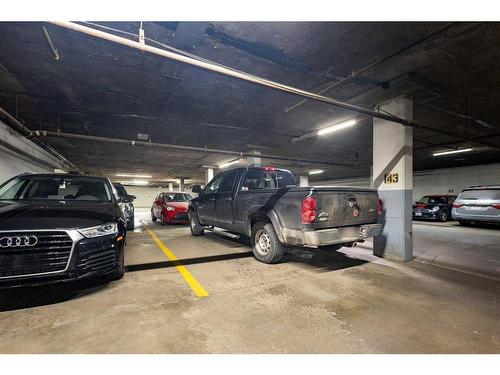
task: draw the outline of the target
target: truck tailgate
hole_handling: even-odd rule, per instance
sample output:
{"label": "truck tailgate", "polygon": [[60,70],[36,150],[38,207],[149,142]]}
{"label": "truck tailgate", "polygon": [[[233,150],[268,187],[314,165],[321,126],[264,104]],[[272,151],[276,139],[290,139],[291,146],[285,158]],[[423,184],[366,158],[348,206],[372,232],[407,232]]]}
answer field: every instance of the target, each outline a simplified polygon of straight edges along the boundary
{"label": "truck tailgate", "polygon": [[351,187],[312,187],[317,199],[318,206],[317,210],[318,214],[316,221],[312,226],[314,229],[318,229],[331,227],[356,225],[376,223],[378,219],[377,211],[378,195],[376,189]]}

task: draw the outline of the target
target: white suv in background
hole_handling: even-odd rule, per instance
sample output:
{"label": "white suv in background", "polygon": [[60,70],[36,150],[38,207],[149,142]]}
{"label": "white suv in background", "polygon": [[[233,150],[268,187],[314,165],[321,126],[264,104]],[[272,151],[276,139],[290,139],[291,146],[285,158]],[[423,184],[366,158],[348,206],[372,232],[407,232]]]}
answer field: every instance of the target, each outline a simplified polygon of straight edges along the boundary
{"label": "white suv in background", "polygon": [[475,222],[479,222],[500,223],[500,185],[495,185],[473,186],[463,190],[453,204],[452,213],[453,219],[458,220],[461,225],[469,225]]}

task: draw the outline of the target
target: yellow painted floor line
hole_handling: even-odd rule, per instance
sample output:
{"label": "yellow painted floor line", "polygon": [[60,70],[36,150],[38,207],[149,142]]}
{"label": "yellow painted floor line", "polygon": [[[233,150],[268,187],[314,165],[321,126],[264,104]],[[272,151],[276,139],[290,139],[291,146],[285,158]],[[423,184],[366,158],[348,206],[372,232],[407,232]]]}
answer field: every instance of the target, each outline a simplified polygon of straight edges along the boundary
{"label": "yellow painted floor line", "polygon": [[174,263],[176,268],[182,276],[186,282],[191,288],[198,297],[205,297],[209,295],[208,293],[193,275],[189,271],[178,259],[175,255],[158,237],[155,232],[148,227],[144,222],[143,224],[145,229],[150,235],[156,244],[163,252],[167,257],[168,259]]}

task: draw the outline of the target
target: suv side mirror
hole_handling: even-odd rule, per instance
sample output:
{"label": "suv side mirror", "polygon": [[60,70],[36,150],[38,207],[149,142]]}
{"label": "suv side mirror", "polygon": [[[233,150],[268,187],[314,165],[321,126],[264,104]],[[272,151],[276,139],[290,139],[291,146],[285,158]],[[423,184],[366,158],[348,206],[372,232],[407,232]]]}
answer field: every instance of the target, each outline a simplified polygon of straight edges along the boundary
{"label": "suv side mirror", "polygon": [[135,197],[130,195],[124,195],[120,197],[120,202],[125,203],[129,203],[133,202],[133,201]]}
{"label": "suv side mirror", "polygon": [[193,193],[201,194],[203,190],[202,191],[201,185],[193,185],[191,190],[192,190]]}

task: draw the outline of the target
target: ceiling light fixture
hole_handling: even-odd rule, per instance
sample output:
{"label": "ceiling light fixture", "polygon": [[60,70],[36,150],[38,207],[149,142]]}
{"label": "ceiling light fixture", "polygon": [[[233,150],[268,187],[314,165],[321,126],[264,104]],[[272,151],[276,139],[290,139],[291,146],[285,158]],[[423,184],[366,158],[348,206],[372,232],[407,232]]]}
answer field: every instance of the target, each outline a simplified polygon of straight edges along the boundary
{"label": "ceiling light fixture", "polygon": [[118,182],[124,185],[133,185],[144,186],[149,185],[149,181],[145,180],[139,180],[133,179],[135,180],[120,181]]}
{"label": "ceiling light fixture", "polygon": [[148,185],[149,182],[146,180],[139,180],[136,179],[132,180],[132,183],[138,185]]}
{"label": "ceiling light fixture", "polygon": [[356,124],[356,120],[352,119],[341,123],[330,126],[324,128],[319,130],[316,135],[323,135],[331,133],[345,128],[350,127]]}
{"label": "ceiling light fixture", "polygon": [[462,149],[456,150],[446,151],[435,153],[433,154],[434,158],[435,156],[439,156],[453,154],[467,152],[469,152],[473,150],[472,148],[465,148],[467,149]]}
{"label": "ceiling light fixture", "polygon": [[219,165],[219,168],[222,169],[234,164],[236,164],[240,162],[240,159],[235,159],[237,160],[233,160]]}
{"label": "ceiling light fixture", "polygon": [[117,177],[122,177],[139,178],[152,178],[152,176],[150,175],[143,175],[129,174],[125,174],[119,173],[121,174],[116,174]]}
{"label": "ceiling light fixture", "polygon": [[324,170],[319,170],[319,169],[317,170],[312,170],[308,172],[309,175],[313,175],[320,174],[324,173]]}

